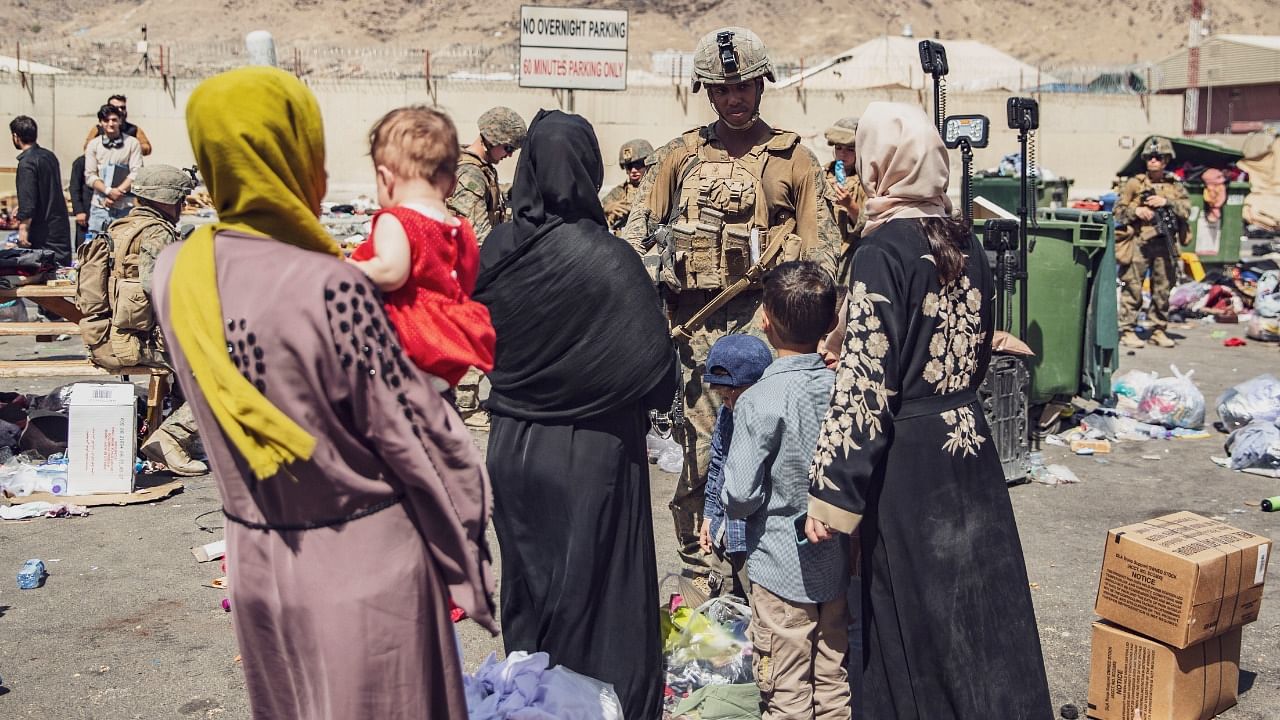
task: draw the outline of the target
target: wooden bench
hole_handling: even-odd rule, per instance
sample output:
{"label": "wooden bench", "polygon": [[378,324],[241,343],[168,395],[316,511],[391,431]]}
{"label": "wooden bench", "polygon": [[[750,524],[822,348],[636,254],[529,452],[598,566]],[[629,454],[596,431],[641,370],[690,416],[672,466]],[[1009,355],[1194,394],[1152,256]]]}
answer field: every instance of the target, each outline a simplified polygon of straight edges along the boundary
{"label": "wooden bench", "polygon": [[153,432],[161,422],[164,401],[169,391],[170,373],[167,369],[144,366],[124,368],[118,371],[109,371],[94,365],[86,359],[66,360],[0,360],[0,378],[42,378],[59,377],[76,378],[107,377],[122,377],[127,380],[132,376],[143,375],[149,376],[147,403],[147,432]]}
{"label": "wooden bench", "polygon": [[78,324],[73,322],[1,322],[0,327],[0,337],[25,336],[35,336],[38,342],[51,342],[59,335],[79,336],[80,332]]}
{"label": "wooden bench", "polygon": [[73,302],[76,291],[75,284],[53,286],[37,284],[0,289],[0,300],[20,298],[26,298],[43,308],[60,316],[70,323],[77,323],[83,316]]}

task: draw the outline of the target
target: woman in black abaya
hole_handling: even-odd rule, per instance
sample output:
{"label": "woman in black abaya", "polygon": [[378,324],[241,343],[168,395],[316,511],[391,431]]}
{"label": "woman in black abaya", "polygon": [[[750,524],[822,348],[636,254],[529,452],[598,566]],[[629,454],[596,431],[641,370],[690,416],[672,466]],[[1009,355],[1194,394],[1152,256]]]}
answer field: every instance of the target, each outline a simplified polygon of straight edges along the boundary
{"label": "woman in black abaya", "polygon": [[603,178],[603,162],[592,127],[581,116],[542,110],[531,124],[511,192],[514,221],[501,225],[485,240],[475,298],[487,306],[499,339],[487,408],[492,416],[487,459],[495,499],[494,520],[501,551],[501,619],[505,650],[546,651],[553,662],[614,685],[628,720],[651,720],[660,717],[663,682],[656,571],[645,438],[648,409],[668,406],[677,388],[675,357],[655,292],[635,251],[608,231],[597,194]]}

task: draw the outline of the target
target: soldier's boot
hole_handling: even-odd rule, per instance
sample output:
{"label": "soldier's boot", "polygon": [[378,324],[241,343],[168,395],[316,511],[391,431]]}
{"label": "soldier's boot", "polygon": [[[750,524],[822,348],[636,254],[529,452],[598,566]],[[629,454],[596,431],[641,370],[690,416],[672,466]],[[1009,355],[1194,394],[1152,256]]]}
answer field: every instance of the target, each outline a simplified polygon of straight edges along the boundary
{"label": "soldier's boot", "polygon": [[1122,335],[1120,342],[1126,347],[1138,349],[1145,347],[1146,343],[1132,330],[1126,330]]}
{"label": "soldier's boot", "polygon": [[204,462],[192,458],[188,451],[183,447],[182,443],[164,428],[160,428],[155,431],[145,444],[140,449],[141,453],[151,461],[165,465],[173,474],[181,476],[197,476],[207,474],[210,470]]}
{"label": "soldier's boot", "polygon": [[1172,348],[1176,346],[1176,342],[1167,335],[1163,329],[1156,329],[1149,338],[1149,342],[1163,348]]}

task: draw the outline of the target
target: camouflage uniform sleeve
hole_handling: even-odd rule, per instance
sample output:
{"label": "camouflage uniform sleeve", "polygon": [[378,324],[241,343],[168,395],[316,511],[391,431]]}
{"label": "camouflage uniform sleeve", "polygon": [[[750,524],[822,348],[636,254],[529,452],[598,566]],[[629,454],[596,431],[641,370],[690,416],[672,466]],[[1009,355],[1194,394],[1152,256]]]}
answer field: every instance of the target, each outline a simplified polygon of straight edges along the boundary
{"label": "camouflage uniform sleeve", "polygon": [[623,183],[610,191],[602,201],[603,208],[608,226],[612,230],[619,230],[624,226],[629,216],[630,209],[627,202],[627,184]]}
{"label": "camouflage uniform sleeve", "polygon": [[841,239],[829,202],[824,201],[826,185],[824,171],[814,155],[801,145],[794,159],[801,164],[796,180],[796,234],[804,241],[803,246],[809,249],[804,258],[817,263],[833,277],[837,276]]}
{"label": "camouflage uniform sleeve", "polygon": [[1141,205],[1142,181],[1137,177],[1130,177],[1123,185],[1114,208],[1114,217],[1117,223],[1122,226],[1131,224],[1137,219],[1136,211]]}
{"label": "camouflage uniform sleeve", "polygon": [[492,229],[489,217],[489,209],[487,205],[488,190],[483,171],[476,167],[462,164],[458,169],[457,184],[453,194],[446,204],[456,214],[467,219],[472,226],[478,241],[482,242]]}
{"label": "camouflage uniform sleeve", "polygon": [[[657,149],[646,161],[650,168],[639,185],[622,236],[635,249],[640,253],[644,241],[659,221],[652,218],[661,218],[666,213],[674,172],[667,160],[675,150],[683,146],[683,138],[677,137],[662,148]],[[655,195],[655,187],[661,188]],[[660,201],[659,205],[655,206],[655,202]],[[660,175],[663,181],[659,183]]]}
{"label": "camouflage uniform sleeve", "polygon": [[139,244],[138,270],[140,283],[146,296],[151,298],[153,273],[157,258],[166,247],[173,242],[174,236],[160,227],[152,226],[142,231]]}
{"label": "camouflage uniform sleeve", "polygon": [[1190,216],[1191,205],[1185,184],[1179,181],[1170,183],[1170,204],[1177,216],[1184,220],[1188,220]]}
{"label": "camouflage uniform sleeve", "polygon": [[867,215],[865,211],[867,196],[865,189],[862,184],[860,178],[853,176],[850,180],[851,185],[850,190],[854,195],[855,206],[858,210],[858,217],[851,231],[853,236],[860,237],[867,221]]}

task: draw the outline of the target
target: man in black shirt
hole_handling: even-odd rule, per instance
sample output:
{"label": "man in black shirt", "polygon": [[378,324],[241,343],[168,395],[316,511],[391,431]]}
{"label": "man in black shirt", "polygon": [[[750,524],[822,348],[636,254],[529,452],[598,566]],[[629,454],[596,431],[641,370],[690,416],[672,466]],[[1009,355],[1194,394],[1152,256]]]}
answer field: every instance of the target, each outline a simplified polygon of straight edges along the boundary
{"label": "man in black shirt", "polygon": [[58,160],[53,153],[37,144],[37,124],[29,116],[18,116],[9,123],[14,147],[19,150],[17,174],[19,241],[21,246],[52,249],[59,265],[71,265],[71,246],[70,229],[65,200],[61,186],[61,174]]}

